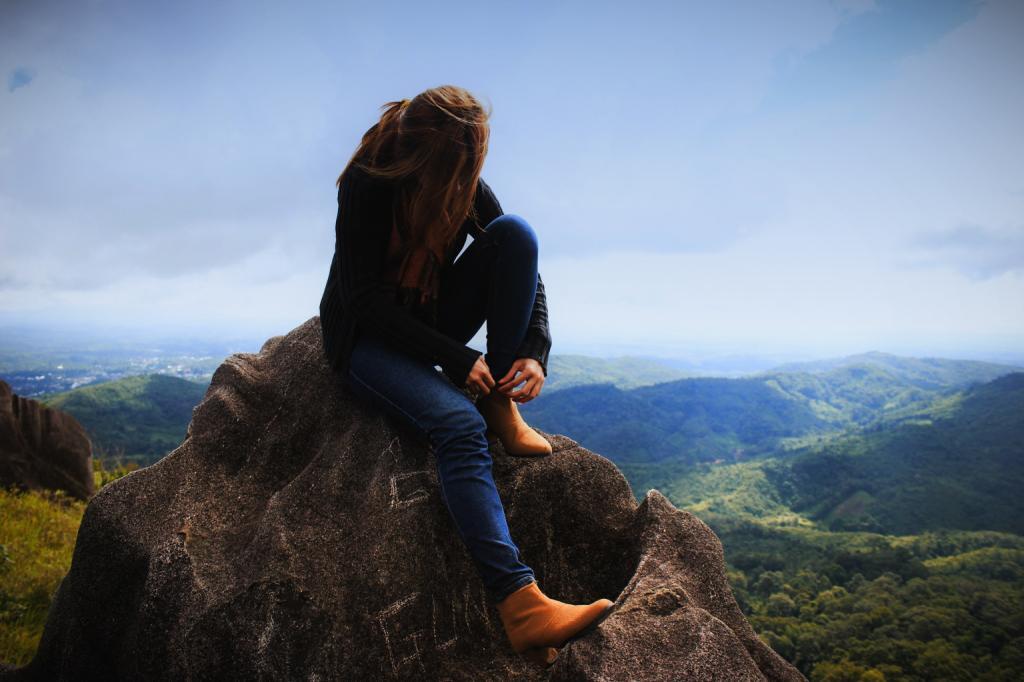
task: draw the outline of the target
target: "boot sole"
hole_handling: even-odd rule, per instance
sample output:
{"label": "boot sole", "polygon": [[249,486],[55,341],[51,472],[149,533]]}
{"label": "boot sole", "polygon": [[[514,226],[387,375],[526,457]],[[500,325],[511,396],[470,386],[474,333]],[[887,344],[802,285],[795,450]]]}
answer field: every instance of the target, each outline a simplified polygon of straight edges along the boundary
{"label": "boot sole", "polygon": [[522,657],[530,662],[548,668],[557,660],[560,648],[593,632],[601,622],[605,620],[614,609],[614,604],[607,608],[584,628],[567,639],[557,647],[544,646],[527,649],[519,653]]}
{"label": "boot sole", "polygon": [[545,667],[549,667],[557,660],[558,654],[557,648],[549,647],[536,647],[523,651],[521,654],[522,657],[532,663]]}
{"label": "boot sole", "polygon": [[[552,451],[526,452],[521,453],[517,452],[512,452],[506,449],[502,446],[506,455],[514,457],[520,457],[529,458],[550,456],[554,452]],[[484,433],[490,447],[499,444],[499,438],[495,433],[489,429]]]}
{"label": "boot sole", "polygon": [[506,450],[505,454],[510,457],[529,458],[547,457],[554,453],[546,451],[524,453],[510,452]]}
{"label": "boot sole", "polygon": [[600,615],[592,621],[584,628],[567,639],[563,642],[562,647],[593,632],[611,613],[614,609],[614,603],[603,610]]}

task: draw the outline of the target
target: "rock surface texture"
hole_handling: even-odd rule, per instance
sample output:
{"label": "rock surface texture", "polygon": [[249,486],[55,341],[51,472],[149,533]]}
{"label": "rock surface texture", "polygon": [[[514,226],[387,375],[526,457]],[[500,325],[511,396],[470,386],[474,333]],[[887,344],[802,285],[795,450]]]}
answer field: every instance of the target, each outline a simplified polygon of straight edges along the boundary
{"label": "rock surface texture", "polygon": [[0,485],[34,489],[60,489],[79,499],[86,500],[95,493],[92,466],[92,446],[84,428],[73,416],[62,411],[50,408],[35,400],[15,395],[9,384],[0,379]]}
{"label": "rock surface texture", "polygon": [[800,673],[763,643],[742,615],[726,580],[721,543],[707,525],[651,490],[639,506],[615,464],[563,436],[550,435],[555,454],[541,459],[511,458],[493,445],[494,473],[514,537],[543,590],[553,598],[581,604],[604,596],[616,601],[615,610],[594,632],[563,648],[555,664],[544,670],[517,657],[508,645],[496,607],[491,604],[440,496],[433,452],[417,435],[349,395],[324,360],[318,315],[286,334],[269,339],[258,354],[234,354],[219,367],[203,400],[195,409],[185,442],[160,461],[105,486],[89,503],[77,540],[71,568],[58,589],[36,657],[27,667],[0,674],[3,679],[87,680],[414,680],[802,680]]}

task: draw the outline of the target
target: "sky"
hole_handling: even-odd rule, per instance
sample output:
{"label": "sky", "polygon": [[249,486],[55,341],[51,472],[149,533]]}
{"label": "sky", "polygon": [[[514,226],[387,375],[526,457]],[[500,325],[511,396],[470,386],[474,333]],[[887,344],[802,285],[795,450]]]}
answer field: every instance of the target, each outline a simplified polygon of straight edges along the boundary
{"label": "sky", "polygon": [[[871,351],[954,357],[1024,356],[1024,44],[1024,3],[1016,1],[553,2],[167,3],[0,1],[0,323],[181,333],[282,335],[316,314],[334,249],[335,180],[384,103],[445,83],[464,86],[492,110],[489,152],[482,173],[506,211],[524,217],[538,234],[555,353],[782,352],[814,357]],[[484,329],[470,344],[483,349]]]}

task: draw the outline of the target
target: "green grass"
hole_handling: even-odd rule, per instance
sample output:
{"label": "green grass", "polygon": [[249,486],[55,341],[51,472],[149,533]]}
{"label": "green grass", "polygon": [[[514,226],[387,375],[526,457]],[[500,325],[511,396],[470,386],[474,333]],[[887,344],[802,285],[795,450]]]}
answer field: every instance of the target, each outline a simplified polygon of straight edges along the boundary
{"label": "green grass", "polygon": [[[69,569],[79,526],[87,503],[57,490],[21,490],[12,487],[0,489],[0,660],[13,665],[26,665],[35,653],[43,630],[51,601],[61,580]],[[132,463],[107,469],[100,459],[94,459],[94,479],[98,489],[136,468]]]}

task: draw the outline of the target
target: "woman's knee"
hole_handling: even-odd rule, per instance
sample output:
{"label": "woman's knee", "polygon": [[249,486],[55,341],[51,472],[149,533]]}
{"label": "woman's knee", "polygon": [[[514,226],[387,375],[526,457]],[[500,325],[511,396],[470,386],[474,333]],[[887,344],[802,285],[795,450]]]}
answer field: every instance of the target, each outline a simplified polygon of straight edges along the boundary
{"label": "woman's knee", "polygon": [[494,231],[502,243],[523,251],[537,252],[539,248],[539,240],[533,227],[522,217],[516,214],[506,213],[494,219],[487,227],[488,232]]}

